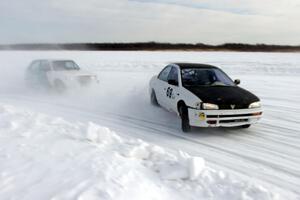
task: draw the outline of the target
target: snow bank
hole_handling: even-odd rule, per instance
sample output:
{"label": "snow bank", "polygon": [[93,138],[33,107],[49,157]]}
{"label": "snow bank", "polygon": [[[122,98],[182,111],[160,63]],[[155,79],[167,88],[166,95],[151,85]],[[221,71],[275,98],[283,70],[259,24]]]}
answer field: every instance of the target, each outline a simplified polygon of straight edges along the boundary
{"label": "snow bank", "polygon": [[99,199],[224,199],[250,200],[269,199],[282,199],[279,195],[273,192],[274,188],[269,188],[253,181],[245,181],[221,171],[215,170],[207,166],[204,159],[199,157],[194,157],[180,151],[175,155],[160,147],[146,143],[141,140],[122,138],[109,129],[91,122],[87,123],[72,123],[60,118],[55,118],[6,105],[0,104],[0,199],[50,199],[54,200],[69,199],[90,200]]}

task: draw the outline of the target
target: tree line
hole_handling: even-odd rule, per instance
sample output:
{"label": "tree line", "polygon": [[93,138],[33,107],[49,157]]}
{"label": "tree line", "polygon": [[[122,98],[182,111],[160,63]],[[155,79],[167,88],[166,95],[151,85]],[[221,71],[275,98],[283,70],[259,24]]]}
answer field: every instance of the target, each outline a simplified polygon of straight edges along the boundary
{"label": "tree line", "polygon": [[234,51],[257,52],[293,52],[300,51],[300,46],[280,45],[254,44],[232,43],[227,43],[219,45],[209,45],[201,43],[194,44],[180,43],[169,43],[147,42],[140,42],[138,43],[63,43],[59,44],[49,43],[22,44],[0,45],[0,50],[77,50],[88,51],[111,50],[111,51],[118,50],[134,51],[137,50],[148,50],[152,51],[159,50],[180,50],[203,51]]}

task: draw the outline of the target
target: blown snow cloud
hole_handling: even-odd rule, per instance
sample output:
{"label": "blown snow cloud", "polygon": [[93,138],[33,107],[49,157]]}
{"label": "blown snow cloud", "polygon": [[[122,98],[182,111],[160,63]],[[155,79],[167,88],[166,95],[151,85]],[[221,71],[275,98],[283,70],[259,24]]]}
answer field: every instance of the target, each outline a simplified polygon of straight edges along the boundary
{"label": "blown snow cloud", "polygon": [[300,26],[298,27],[300,0],[278,0],[274,1],[268,0],[263,1],[255,0],[225,0],[221,1],[213,0],[119,0],[102,1],[90,0],[85,1],[73,0],[47,0],[43,1],[31,0],[24,2],[16,0],[9,1],[5,0],[0,0],[0,20],[1,24],[0,43],[37,42],[122,42],[145,41],[180,42],[201,42],[215,44],[227,42],[264,43],[289,44],[299,45]]}

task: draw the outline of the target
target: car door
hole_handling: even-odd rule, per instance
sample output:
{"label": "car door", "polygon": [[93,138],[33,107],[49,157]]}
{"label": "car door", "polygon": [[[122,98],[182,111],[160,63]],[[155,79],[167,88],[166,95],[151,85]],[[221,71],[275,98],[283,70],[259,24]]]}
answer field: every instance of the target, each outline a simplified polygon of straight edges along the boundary
{"label": "car door", "polygon": [[36,85],[38,81],[38,74],[40,61],[33,61],[28,68],[26,72],[26,80],[34,86],[36,86]]}
{"label": "car door", "polygon": [[51,69],[49,62],[50,61],[48,61],[44,60],[46,61],[42,61],[40,62],[39,71],[39,81],[42,86],[44,86],[49,87],[49,83],[47,74]]}
{"label": "car door", "polygon": [[158,76],[157,81],[156,87],[155,89],[156,97],[158,101],[159,104],[164,107],[167,108],[166,101],[167,90],[168,84],[167,82],[169,74],[172,68],[171,66],[166,66],[161,72]]}
{"label": "car door", "polygon": [[167,109],[176,112],[177,110],[177,103],[179,99],[179,73],[178,69],[174,66],[173,66],[168,76],[167,83],[167,88],[165,98],[167,99],[165,100],[167,107]]}

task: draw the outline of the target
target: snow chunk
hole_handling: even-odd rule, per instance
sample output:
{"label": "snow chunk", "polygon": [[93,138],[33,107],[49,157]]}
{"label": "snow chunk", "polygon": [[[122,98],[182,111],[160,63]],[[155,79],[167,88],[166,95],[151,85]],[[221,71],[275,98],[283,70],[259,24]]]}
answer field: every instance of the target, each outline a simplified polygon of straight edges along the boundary
{"label": "snow chunk", "polygon": [[280,199],[279,196],[270,194],[270,193],[267,189],[260,185],[256,185],[252,184],[250,185],[249,185],[247,189],[242,192],[242,199],[245,200],[257,200],[274,199]]}
{"label": "snow chunk", "polygon": [[199,157],[191,157],[189,160],[189,178],[190,180],[194,180],[198,178],[201,173],[205,168],[205,160],[203,158]]}
{"label": "snow chunk", "polygon": [[185,179],[189,178],[189,172],[187,168],[182,165],[178,163],[174,163],[176,164],[167,165],[169,164],[163,165],[162,165],[159,171],[160,173],[161,178],[167,180],[174,180]]}
{"label": "snow chunk", "polygon": [[163,179],[172,180],[187,179],[192,180],[196,180],[204,169],[205,169],[205,161],[203,158],[199,157],[192,157],[189,155],[179,150],[177,160],[172,162],[168,161],[164,163],[160,164],[160,166],[159,170],[160,174]]}
{"label": "snow chunk", "polygon": [[150,153],[148,149],[148,145],[149,146],[147,143],[143,143],[143,144],[125,149],[122,153],[122,155],[125,155],[123,156],[139,159],[144,159],[144,160],[149,158]]}
{"label": "snow chunk", "polygon": [[89,122],[87,127],[86,134],[86,138],[92,142],[102,144],[110,144],[114,143],[119,142],[121,141],[120,137],[116,135],[116,134],[106,127],[101,127],[91,122]]}

